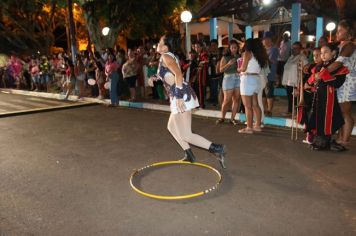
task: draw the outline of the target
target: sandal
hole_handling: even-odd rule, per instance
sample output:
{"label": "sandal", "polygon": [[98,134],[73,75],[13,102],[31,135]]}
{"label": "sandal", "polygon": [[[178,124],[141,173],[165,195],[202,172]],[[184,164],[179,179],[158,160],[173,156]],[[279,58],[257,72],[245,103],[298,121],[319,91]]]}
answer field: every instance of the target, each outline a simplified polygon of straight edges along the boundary
{"label": "sandal", "polygon": [[221,118],[217,120],[216,123],[216,124],[220,124],[224,123],[224,119],[222,118]]}
{"label": "sandal", "polygon": [[253,129],[253,131],[258,132],[262,132],[262,128],[259,126],[254,126]]}
{"label": "sandal", "polygon": [[235,126],[239,124],[238,123],[236,120],[232,119],[230,119],[229,123]]}
{"label": "sandal", "polygon": [[346,146],[350,143],[347,141],[337,140],[335,141],[338,145],[339,144],[343,146]]}
{"label": "sandal", "polygon": [[246,128],[241,129],[237,132],[241,133],[248,134],[253,134],[253,129],[251,128],[246,127]]}
{"label": "sandal", "polygon": [[334,139],[330,144],[330,150],[336,152],[342,152],[347,150],[344,145],[341,144],[336,142]]}

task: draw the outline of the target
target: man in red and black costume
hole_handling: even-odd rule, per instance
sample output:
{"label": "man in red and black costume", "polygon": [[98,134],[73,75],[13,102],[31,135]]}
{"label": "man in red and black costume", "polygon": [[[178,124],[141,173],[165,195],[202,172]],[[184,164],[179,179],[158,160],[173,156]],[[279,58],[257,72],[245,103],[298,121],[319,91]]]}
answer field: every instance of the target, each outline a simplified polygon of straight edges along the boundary
{"label": "man in red and black costume", "polygon": [[344,125],[344,121],[337,99],[336,88],[339,88],[344,82],[346,76],[349,72],[347,68],[342,66],[330,73],[326,68],[336,59],[336,52],[329,60],[325,55],[323,59],[323,54],[327,55],[329,51],[333,52],[337,50],[336,46],[332,45],[321,47],[323,64],[321,65],[316,65],[312,70],[312,74],[307,83],[315,91],[310,116],[308,120],[309,127],[307,131],[312,132],[315,136],[311,146],[313,150],[325,150],[342,151],[346,150],[342,145],[338,144],[334,141],[331,141],[331,136]]}

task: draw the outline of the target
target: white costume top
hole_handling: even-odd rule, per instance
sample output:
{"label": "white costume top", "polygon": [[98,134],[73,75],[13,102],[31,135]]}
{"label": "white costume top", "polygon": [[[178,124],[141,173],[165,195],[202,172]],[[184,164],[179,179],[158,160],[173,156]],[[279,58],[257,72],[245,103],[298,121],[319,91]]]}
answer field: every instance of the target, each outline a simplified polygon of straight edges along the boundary
{"label": "white costume top", "polygon": [[[169,94],[170,100],[170,105],[171,111],[174,115],[175,114],[179,113],[177,106],[177,98],[173,96],[172,92],[172,88],[174,90],[175,86],[174,81],[175,83],[175,76],[173,72],[167,67],[165,66],[163,62],[163,58],[161,57],[159,61],[159,65],[157,73],[157,77],[162,80],[164,86],[166,90],[167,94]],[[185,111],[188,111],[200,106],[196,95],[193,89],[185,82],[183,82],[183,90],[185,87],[185,93],[183,99],[184,99]],[[178,67],[180,68],[179,61],[177,57],[173,54],[169,52],[165,53],[165,54],[170,56],[174,58],[176,62]]]}

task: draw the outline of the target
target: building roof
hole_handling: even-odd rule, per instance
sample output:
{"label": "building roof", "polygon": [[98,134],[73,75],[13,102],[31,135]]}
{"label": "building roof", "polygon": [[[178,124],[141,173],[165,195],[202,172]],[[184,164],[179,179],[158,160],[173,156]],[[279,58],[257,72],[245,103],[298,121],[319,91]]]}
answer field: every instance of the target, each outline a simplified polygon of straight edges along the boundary
{"label": "building roof", "polygon": [[[334,0],[272,0],[271,5],[264,5],[262,0],[209,0],[202,6],[197,15],[197,18],[204,17],[208,17],[229,16],[234,15],[234,17],[239,24],[257,24],[263,21],[275,19],[277,15],[282,14],[281,9],[286,12],[290,10],[292,3],[297,2],[301,3],[302,7],[302,15],[324,16],[331,18],[337,18],[338,11],[336,11],[336,5]],[[281,18],[280,15],[277,18]]]}

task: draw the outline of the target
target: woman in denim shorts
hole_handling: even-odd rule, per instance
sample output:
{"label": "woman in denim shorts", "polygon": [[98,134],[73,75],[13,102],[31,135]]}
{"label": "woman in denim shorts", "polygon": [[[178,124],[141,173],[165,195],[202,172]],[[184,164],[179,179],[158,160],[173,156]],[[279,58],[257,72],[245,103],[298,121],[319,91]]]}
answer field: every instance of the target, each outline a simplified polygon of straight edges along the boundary
{"label": "woman in denim shorts", "polygon": [[[257,39],[247,39],[245,43],[244,50],[243,61],[242,65],[238,70],[241,76],[241,93],[242,99],[245,109],[246,119],[247,123],[247,127],[239,130],[239,133],[251,134],[255,131],[259,132],[262,131],[261,126],[261,110],[258,103],[258,93],[259,93],[261,84],[260,80],[260,76],[261,68],[268,66],[268,56],[266,51],[260,39],[256,38]],[[256,123],[253,127],[253,116],[255,116]]]}
{"label": "woman in denim shorts", "polygon": [[230,121],[231,124],[236,125],[237,123],[235,119],[236,114],[239,109],[241,100],[240,91],[240,78],[237,72],[237,59],[239,58],[238,51],[239,47],[237,41],[231,39],[230,43],[229,50],[228,54],[222,57],[220,64],[220,72],[224,72],[223,83],[222,81],[222,86],[224,97],[223,103],[221,109],[221,118],[216,121],[217,124],[223,123],[225,119],[226,111],[227,113],[229,103],[230,103],[232,99],[232,115]]}

